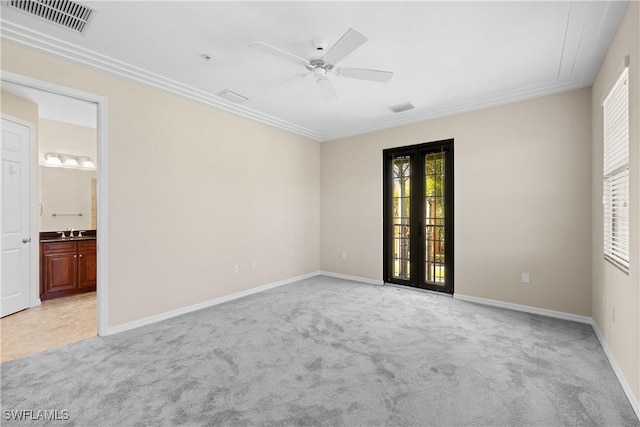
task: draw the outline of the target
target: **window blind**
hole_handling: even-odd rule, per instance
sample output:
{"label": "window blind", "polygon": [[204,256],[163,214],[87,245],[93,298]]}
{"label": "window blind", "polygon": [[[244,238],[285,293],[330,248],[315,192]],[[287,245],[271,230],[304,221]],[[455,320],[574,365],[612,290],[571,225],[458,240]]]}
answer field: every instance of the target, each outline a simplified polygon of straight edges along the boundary
{"label": "window blind", "polygon": [[628,272],[629,266],[629,113],[628,68],[625,69],[603,103],[604,125],[603,176],[603,198],[604,208],[603,212],[604,224],[604,257]]}

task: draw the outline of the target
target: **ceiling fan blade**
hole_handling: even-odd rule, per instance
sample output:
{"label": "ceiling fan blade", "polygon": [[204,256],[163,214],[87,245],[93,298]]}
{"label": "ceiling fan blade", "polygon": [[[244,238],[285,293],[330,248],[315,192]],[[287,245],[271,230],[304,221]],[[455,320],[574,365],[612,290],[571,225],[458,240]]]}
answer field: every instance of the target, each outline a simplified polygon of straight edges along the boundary
{"label": "ceiling fan blade", "polygon": [[326,78],[319,78],[317,81],[319,87],[324,99],[328,101],[337,99],[337,95],[334,88],[332,83]]}
{"label": "ceiling fan blade", "polygon": [[393,72],[377,70],[373,70],[356,68],[335,68],[335,74],[341,77],[360,79],[374,81],[384,83],[389,82],[393,75]]}
{"label": "ceiling fan blade", "polygon": [[300,73],[296,74],[282,78],[266,82],[260,83],[259,86],[264,88],[268,90],[297,80],[306,77],[312,73]]}
{"label": "ceiling fan blade", "polygon": [[327,52],[324,56],[323,59],[333,64],[335,64],[347,56],[369,39],[367,37],[355,30],[349,29]]}
{"label": "ceiling fan blade", "polygon": [[304,66],[309,65],[309,61],[305,59],[262,42],[254,42],[249,44],[250,47],[257,49],[265,53],[273,55],[285,60],[299,64]]}

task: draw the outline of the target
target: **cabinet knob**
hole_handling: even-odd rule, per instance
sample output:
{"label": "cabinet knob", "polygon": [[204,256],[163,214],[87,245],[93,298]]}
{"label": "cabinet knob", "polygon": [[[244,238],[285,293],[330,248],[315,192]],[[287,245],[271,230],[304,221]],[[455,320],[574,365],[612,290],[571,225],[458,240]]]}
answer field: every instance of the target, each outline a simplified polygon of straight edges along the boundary
{"label": "cabinet knob", "polygon": [[74,255],[74,258],[78,257],[76,256],[78,255]]}
{"label": "cabinet knob", "polygon": [[81,259],[83,255],[81,254],[79,256]]}

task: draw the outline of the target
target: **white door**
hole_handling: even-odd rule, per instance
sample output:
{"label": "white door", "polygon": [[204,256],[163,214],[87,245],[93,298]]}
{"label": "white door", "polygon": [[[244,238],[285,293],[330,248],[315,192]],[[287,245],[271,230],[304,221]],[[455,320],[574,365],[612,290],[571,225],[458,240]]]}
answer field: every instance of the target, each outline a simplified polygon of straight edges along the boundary
{"label": "white door", "polygon": [[29,202],[30,198],[30,161],[30,131],[29,127],[2,118],[1,147],[1,252],[1,280],[0,285],[1,303],[0,316],[5,316],[29,307],[30,301],[31,274],[30,257],[30,245],[38,243],[36,238],[33,243],[29,234],[30,218]]}

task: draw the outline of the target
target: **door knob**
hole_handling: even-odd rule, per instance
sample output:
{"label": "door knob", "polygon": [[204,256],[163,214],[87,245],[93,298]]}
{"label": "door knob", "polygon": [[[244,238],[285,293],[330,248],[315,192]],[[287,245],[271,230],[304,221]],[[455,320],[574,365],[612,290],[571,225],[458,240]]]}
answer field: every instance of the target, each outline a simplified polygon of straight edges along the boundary
{"label": "door knob", "polygon": [[22,241],[22,243],[26,243],[24,244],[31,242],[31,238],[23,238]]}

